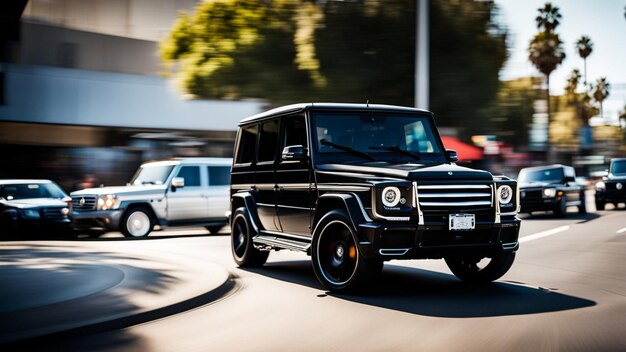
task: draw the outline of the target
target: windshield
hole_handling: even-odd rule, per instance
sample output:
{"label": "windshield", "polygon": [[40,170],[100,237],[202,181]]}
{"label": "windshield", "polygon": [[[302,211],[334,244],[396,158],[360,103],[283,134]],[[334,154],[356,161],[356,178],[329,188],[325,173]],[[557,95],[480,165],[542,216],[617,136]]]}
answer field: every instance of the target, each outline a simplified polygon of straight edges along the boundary
{"label": "windshield", "polygon": [[519,176],[518,181],[527,183],[534,182],[558,183],[563,182],[564,178],[563,168],[553,168],[551,169],[529,170],[521,170]]}
{"label": "windshield", "polygon": [[626,160],[621,160],[619,161],[614,161],[611,166],[611,173],[614,175],[626,175]]}
{"label": "windshield", "polygon": [[60,187],[53,183],[27,183],[22,184],[7,184],[0,186],[0,197],[1,197],[7,200],[29,199],[38,198],[47,198],[62,199],[68,196],[60,189]]}
{"label": "windshield", "polygon": [[396,157],[405,158],[409,160],[419,160],[425,156],[439,155],[443,156],[428,118],[424,116],[383,112],[313,112],[313,124],[317,142],[316,149],[319,154],[333,155],[348,153],[363,159],[377,160],[382,156],[392,154]]}
{"label": "windshield", "polygon": [[172,170],[174,166],[173,165],[169,165],[151,166],[147,165],[139,168],[139,169],[131,181],[131,184],[135,185],[152,184],[157,185],[161,185],[165,183]]}

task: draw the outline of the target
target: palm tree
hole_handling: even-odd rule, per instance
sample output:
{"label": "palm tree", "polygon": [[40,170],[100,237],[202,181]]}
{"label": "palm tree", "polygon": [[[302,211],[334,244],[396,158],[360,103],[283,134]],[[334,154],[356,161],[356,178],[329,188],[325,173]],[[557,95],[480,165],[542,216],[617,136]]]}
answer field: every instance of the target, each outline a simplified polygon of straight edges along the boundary
{"label": "palm tree", "polygon": [[586,58],[593,52],[593,44],[588,36],[583,36],[575,43],[576,50],[578,51],[579,55],[584,61],[584,81],[585,87],[587,84],[587,79]]}
{"label": "palm tree", "polygon": [[581,76],[581,75],[578,69],[573,69],[568,78],[567,77],[567,82],[565,90],[567,95],[570,97],[574,97],[575,96],[577,87],[578,87]]}
{"label": "palm tree", "polygon": [[610,90],[610,85],[605,76],[596,81],[595,89],[594,87],[593,92],[593,96],[596,101],[600,104],[600,116],[603,117],[603,101],[609,96]]}
{"label": "palm tree", "polygon": [[560,23],[561,15],[558,7],[554,7],[549,1],[543,8],[538,8],[539,14],[535,19],[538,29],[543,29],[547,32],[552,32]]}

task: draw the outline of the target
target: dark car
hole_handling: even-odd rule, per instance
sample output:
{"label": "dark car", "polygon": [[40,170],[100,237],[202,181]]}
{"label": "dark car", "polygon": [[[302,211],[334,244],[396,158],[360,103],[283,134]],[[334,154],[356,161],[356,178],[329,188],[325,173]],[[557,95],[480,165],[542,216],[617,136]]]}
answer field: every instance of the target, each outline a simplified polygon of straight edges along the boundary
{"label": "dark car", "polygon": [[490,282],[504,275],[512,265],[518,245],[519,220],[516,181],[503,177],[497,177],[487,172],[456,166],[456,152],[444,148],[431,112],[412,108],[378,105],[314,103],[290,105],[242,120],[237,136],[231,182],[231,238],[233,258],[237,264],[244,267],[263,266],[270,250],[288,249],[305,252],[312,257],[314,271],[319,281],[329,289],[339,291],[353,288],[367,282],[382,270],[383,262],[394,259],[444,259],[453,273],[461,280],[469,282]]}
{"label": "dark car", "polygon": [[578,206],[578,212],[582,214],[586,213],[585,196],[585,189],[584,185],[577,183],[575,171],[573,167],[558,164],[546,166],[525,168],[521,170],[518,177],[518,181],[520,189],[520,198],[521,208],[520,212],[525,213],[530,213],[536,211],[552,211],[556,216],[565,217],[568,206]]}
{"label": "dark car", "polygon": [[596,183],[595,202],[597,210],[604,210],[606,203],[612,203],[616,208],[619,203],[626,203],[626,158],[615,158],[610,161],[610,163],[608,175],[604,177],[602,181]]}
{"label": "dark car", "polygon": [[27,236],[47,237],[53,235],[71,235],[69,212],[71,198],[54,182],[47,180],[0,180],[0,239],[15,239]]}

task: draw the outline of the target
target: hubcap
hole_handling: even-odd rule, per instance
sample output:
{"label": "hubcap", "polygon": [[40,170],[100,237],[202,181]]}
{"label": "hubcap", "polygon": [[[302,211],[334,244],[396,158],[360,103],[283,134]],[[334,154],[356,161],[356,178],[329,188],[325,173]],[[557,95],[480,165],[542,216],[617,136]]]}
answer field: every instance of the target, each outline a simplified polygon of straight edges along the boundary
{"label": "hubcap", "polygon": [[144,213],[140,211],[136,211],[131,214],[128,218],[127,223],[127,227],[128,231],[132,236],[136,237],[140,237],[145,236],[148,232],[150,228],[150,220],[148,216]]}
{"label": "hubcap", "polygon": [[234,226],[232,235],[233,249],[234,253],[238,258],[242,258],[244,256],[246,248],[247,235],[245,229],[245,224],[243,224],[241,219],[237,219]]}
{"label": "hubcap", "polygon": [[349,229],[346,224],[340,221],[335,221],[328,224],[322,231],[319,236],[317,247],[318,267],[325,280],[336,285],[342,285],[349,281],[352,277],[355,271],[358,257],[356,247]]}

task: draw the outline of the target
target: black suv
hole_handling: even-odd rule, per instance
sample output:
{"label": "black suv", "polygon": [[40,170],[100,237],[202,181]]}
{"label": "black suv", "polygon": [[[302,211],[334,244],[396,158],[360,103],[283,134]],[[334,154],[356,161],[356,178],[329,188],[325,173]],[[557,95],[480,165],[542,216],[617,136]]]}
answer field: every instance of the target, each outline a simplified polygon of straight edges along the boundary
{"label": "black suv", "polygon": [[597,210],[604,210],[606,203],[613,203],[616,208],[619,203],[626,203],[626,158],[615,158],[610,161],[609,171],[607,176],[603,177],[603,180],[596,184],[595,201]]}
{"label": "black suv", "polygon": [[444,149],[431,112],[412,108],[378,105],[313,103],[285,106],[242,120],[238,131],[231,181],[231,224],[232,255],[239,266],[262,266],[268,258],[268,250],[289,249],[311,254],[315,274],[321,283],[332,290],[339,291],[357,287],[382,270],[383,262],[392,259],[444,259],[453,273],[464,282],[490,282],[504,275],[512,265],[518,245],[518,194],[515,180],[455,165],[456,152]]}
{"label": "black suv", "polygon": [[521,213],[530,213],[534,211],[553,211],[556,216],[565,217],[568,206],[577,206],[579,213],[582,214],[586,213],[585,189],[584,185],[580,184],[575,181],[576,175],[573,167],[558,164],[546,166],[525,168],[520,171],[518,178],[520,193]]}

